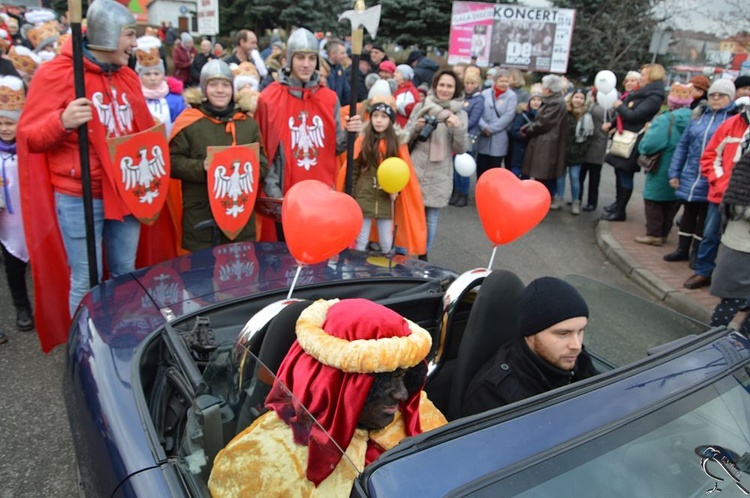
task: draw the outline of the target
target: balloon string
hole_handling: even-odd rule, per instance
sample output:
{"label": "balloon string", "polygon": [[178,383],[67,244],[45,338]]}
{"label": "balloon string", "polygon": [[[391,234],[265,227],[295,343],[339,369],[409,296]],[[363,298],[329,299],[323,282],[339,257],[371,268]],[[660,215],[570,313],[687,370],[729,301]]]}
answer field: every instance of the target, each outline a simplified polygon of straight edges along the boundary
{"label": "balloon string", "polygon": [[391,218],[393,230],[392,231],[392,242],[388,252],[393,253],[395,249],[395,240],[397,227],[395,223],[395,200],[391,198],[391,212],[392,218]]}
{"label": "balloon string", "polygon": [[488,267],[489,270],[491,270],[493,265],[496,253],[498,246],[494,246],[493,249],[490,261]]}
{"label": "balloon string", "polygon": [[291,299],[292,293],[296,285],[299,276],[303,265],[298,265],[297,268],[294,278],[288,293],[287,298],[287,299]]}

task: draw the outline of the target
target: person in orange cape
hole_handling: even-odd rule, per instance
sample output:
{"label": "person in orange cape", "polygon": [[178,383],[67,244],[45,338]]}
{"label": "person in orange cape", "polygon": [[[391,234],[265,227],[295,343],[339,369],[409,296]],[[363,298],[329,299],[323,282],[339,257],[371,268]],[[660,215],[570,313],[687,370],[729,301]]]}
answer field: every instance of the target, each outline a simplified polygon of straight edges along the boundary
{"label": "person in orange cape", "polygon": [[[268,86],[261,92],[255,117],[260,127],[263,138],[263,144],[270,163],[270,169],[264,183],[264,194],[271,198],[282,198],[290,187],[303,180],[316,179],[332,187],[335,185],[338,166],[336,155],[344,151],[347,143],[347,132],[361,133],[363,120],[358,116],[347,119],[345,127],[341,124],[339,100],[335,92],[321,85],[318,72],[318,43],[313,33],[304,28],[298,28],[289,38],[287,44],[287,66],[279,71],[279,79]],[[283,239],[281,228],[270,223],[263,226],[262,240]]]}
{"label": "person in orange cape", "polygon": [[108,274],[113,278],[135,270],[137,251],[139,264],[150,264],[175,256],[170,217],[163,213],[155,224],[144,231],[146,243],[138,250],[142,225],[132,215],[120,197],[115,183],[118,173],[110,160],[107,139],[143,131],[155,125],[141,91],[138,76],[126,65],[136,42],[135,20],[127,8],[111,0],[95,0],[87,11],[88,31],[83,43],[86,98],[75,98],[71,40],[66,42],[59,56],[44,65],[35,75],[27,97],[27,106],[18,126],[18,151],[23,167],[20,177],[23,212],[29,221],[25,226],[35,290],[35,317],[42,349],[46,352],[66,341],[70,319],[89,287],[88,266],[77,127],[87,124],[94,211],[94,223],[99,279],[103,273],[101,261],[102,246],[106,247]]}
{"label": "person in orange cape", "polygon": [[[215,59],[206,63],[201,70],[199,91],[186,91],[186,97],[192,106],[182,112],[174,123],[170,143],[170,153],[172,161],[172,177],[181,181],[182,203],[182,247],[190,252],[214,246],[216,227],[198,228],[199,223],[214,219],[210,206],[207,179],[207,147],[212,146],[231,146],[258,143],[262,140],[256,121],[236,106],[233,97],[233,73],[224,61]],[[253,217],[233,241],[255,241],[255,224]],[[266,157],[261,147],[259,154],[260,172],[259,176],[261,184],[268,170]],[[217,235],[220,243],[232,242],[220,231]]]}
{"label": "person in orange cape", "polygon": [[[376,219],[377,237],[383,252],[389,252],[394,243],[393,236],[394,223],[397,228],[395,246],[404,249],[410,254],[423,254],[426,249],[427,232],[421,190],[412,165],[407,145],[400,143],[394,122],[396,117],[395,100],[391,97],[376,96],[367,100],[370,104],[368,109],[369,121],[355,143],[353,181],[353,196],[363,210],[364,220],[362,230],[356,241],[356,249],[361,250],[365,249],[370,239],[372,221]],[[377,178],[377,167],[388,157],[400,157],[409,167],[409,181],[404,189],[398,194],[389,194],[380,187]],[[342,190],[346,172],[345,165],[338,174],[337,189]],[[394,211],[391,210],[393,200]]]}
{"label": "person in orange cape", "polygon": [[406,437],[414,436],[444,425],[447,421],[423,391],[427,370],[425,359],[431,347],[430,333],[386,307],[364,299],[319,300],[303,310],[296,324],[297,337],[279,368],[276,380],[264,404],[269,410],[233,439],[215,458],[208,485],[213,498],[249,496],[297,496],[348,497],[354,480],[364,468]]}

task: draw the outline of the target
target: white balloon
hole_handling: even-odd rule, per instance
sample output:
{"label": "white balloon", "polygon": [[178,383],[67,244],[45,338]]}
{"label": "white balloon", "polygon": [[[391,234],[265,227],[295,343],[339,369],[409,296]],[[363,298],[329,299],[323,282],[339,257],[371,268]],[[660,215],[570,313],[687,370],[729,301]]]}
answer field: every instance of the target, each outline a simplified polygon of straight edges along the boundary
{"label": "white balloon", "polygon": [[603,92],[599,90],[597,92],[596,99],[599,104],[606,110],[611,109],[618,97],[618,92],[614,88],[609,92]]}
{"label": "white balloon", "polygon": [[454,166],[457,173],[461,176],[466,177],[470,177],[476,170],[476,163],[473,157],[468,153],[463,153],[455,156],[454,161]]}
{"label": "white balloon", "polygon": [[597,92],[601,92],[608,93],[616,88],[617,79],[615,75],[612,71],[604,70],[597,73],[594,82]]}

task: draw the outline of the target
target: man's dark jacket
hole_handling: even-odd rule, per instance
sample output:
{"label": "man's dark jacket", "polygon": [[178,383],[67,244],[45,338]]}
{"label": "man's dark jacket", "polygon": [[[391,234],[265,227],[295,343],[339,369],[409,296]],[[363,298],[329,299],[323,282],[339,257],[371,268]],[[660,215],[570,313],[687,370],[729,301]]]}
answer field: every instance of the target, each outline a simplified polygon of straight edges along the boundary
{"label": "man's dark jacket", "polygon": [[434,75],[440,68],[439,64],[430,58],[423,56],[418,61],[414,67],[414,75],[411,82],[417,87],[422,83],[426,83],[431,86]]}
{"label": "man's dark jacket", "polygon": [[339,98],[339,102],[341,106],[349,105],[350,95],[350,83],[344,68],[339,64],[336,65],[330,64],[330,73],[327,79],[328,86],[331,90],[335,91]]}
{"label": "man's dark jacket", "polygon": [[598,373],[594,368],[590,357],[584,348],[578,357],[574,370],[570,371],[561,370],[551,365],[530,350],[521,337],[519,340],[506,343],[482,367],[472,380],[466,392],[462,409],[462,416],[467,416],[515,402],[592,376]]}

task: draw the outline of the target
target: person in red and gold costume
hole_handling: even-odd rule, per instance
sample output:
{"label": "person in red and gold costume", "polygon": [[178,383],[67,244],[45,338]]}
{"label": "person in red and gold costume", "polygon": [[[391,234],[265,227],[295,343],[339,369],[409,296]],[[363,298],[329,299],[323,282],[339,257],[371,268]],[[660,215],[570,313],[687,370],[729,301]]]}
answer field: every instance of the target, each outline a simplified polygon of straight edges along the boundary
{"label": "person in red and gold costume", "polygon": [[[302,27],[292,33],[287,42],[287,66],[279,71],[279,79],[268,86],[261,92],[255,117],[260,126],[265,150],[271,164],[270,171],[265,180],[264,189],[266,196],[280,199],[290,187],[303,180],[316,179],[334,188],[338,169],[336,155],[344,151],[347,143],[347,132],[361,133],[363,127],[361,118],[357,116],[347,119],[345,127],[341,123],[338,98],[335,92],[321,85],[318,72],[318,42],[313,33]],[[276,231],[263,228],[262,240],[273,240],[273,234],[281,236],[280,226]]]}
{"label": "person in red and gold costume", "polygon": [[216,457],[209,481],[209,488],[214,498],[245,496],[349,496],[353,481],[360,472],[383,452],[395,446],[401,440],[444,425],[447,421],[428,399],[422,389],[426,378],[427,366],[424,360],[431,348],[431,337],[427,331],[389,309],[365,299],[316,301],[302,312],[296,324],[297,338],[280,366],[276,382],[266,400],[268,411],[232,440]]}
{"label": "person in red and gold costume", "polygon": [[86,98],[75,98],[71,40],[66,42],[58,56],[37,71],[30,86],[25,111],[18,125],[18,148],[20,163],[24,165],[20,177],[23,212],[29,221],[25,226],[34,282],[36,319],[42,350],[47,351],[66,340],[71,317],[89,288],[88,264],[77,127],[85,124],[88,128],[89,156],[93,197],[95,235],[99,278],[103,275],[101,256],[104,245],[107,256],[107,270],[112,278],[135,270],[137,252],[140,265],[150,264],[175,256],[176,250],[171,220],[165,209],[154,225],[143,230],[118,193],[116,182],[119,167],[111,163],[107,139],[133,134],[153,127],[154,123],[145,101],[137,75],[126,66],[136,43],[136,22],[129,10],[120,3],[109,0],[94,0],[87,10],[87,33],[83,43]]}

